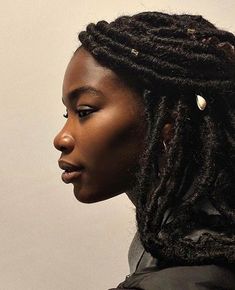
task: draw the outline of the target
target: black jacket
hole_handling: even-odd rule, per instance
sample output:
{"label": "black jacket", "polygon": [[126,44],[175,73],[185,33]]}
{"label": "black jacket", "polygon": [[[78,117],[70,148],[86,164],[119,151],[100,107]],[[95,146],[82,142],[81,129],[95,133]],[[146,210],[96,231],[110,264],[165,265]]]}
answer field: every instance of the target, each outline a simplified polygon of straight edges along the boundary
{"label": "black jacket", "polygon": [[150,290],[235,290],[235,268],[223,267],[214,265],[192,266],[184,266],[172,267],[159,270],[157,266],[157,259],[153,258],[150,254],[146,252],[140,242],[138,233],[136,233],[130,247],[128,256],[130,268],[130,275],[127,276],[125,281],[118,285],[117,287],[109,290],[118,289],[127,289]]}
{"label": "black jacket", "polygon": [[127,289],[150,290],[235,290],[235,274],[234,270],[214,265],[205,265],[203,266],[191,266],[177,267],[167,268],[162,270],[158,270],[154,267],[150,268],[147,268],[142,272],[135,273],[128,277],[127,277],[125,281],[118,285],[118,287],[112,289]]}

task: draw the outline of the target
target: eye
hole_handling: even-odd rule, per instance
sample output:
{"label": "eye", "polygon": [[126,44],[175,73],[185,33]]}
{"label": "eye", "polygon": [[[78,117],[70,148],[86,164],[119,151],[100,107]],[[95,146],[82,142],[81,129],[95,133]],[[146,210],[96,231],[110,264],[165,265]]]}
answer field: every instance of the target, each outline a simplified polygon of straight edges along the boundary
{"label": "eye", "polygon": [[81,105],[77,107],[76,112],[76,113],[80,119],[84,118],[91,114],[93,112],[97,110],[93,107],[91,107],[87,105]]}
{"label": "eye", "polygon": [[91,109],[87,109],[85,110],[77,110],[77,115],[78,113],[79,118],[83,118],[87,116],[92,112],[95,111]]}
{"label": "eye", "polygon": [[[90,109],[78,109],[77,108],[76,113],[79,117],[80,118],[84,118],[90,114],[91,113],[95,111],[96,110],[92,109],[88,108]],[[68,114],[67,109],[65,114],[63,114],[63,117],[67,119],[68,118]]]}

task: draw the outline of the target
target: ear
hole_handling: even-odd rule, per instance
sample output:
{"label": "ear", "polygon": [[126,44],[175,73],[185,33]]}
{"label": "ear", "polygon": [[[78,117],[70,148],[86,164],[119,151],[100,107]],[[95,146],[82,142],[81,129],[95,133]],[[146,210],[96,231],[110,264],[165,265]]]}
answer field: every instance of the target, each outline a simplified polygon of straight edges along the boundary
{"label": "ear", "polygon": [[173,129],[174,125],[174,121],[173,120],[169,121],[169,119],[166,124],[164,126],[161,133],[161,152],[158,156],[158,157],[159,175],[157,176],[161,176],[162,172],[162,168],[164,168],[165,164],[165,158],[166,148],[164,147],[168,147],[168,144],[169,142],[172,138],[174,134],[174,130]]}
{"label": "ear", "polygon": [[174,134],[173,129],[173,125],[172,121],[170,124],[169,122],[165,124],[163,128],[161,133],[162,139],[167,145],[172,138]]}
{"label": "ear", "polygon": [[174,134],[174,129],[173,129],[174,127],[175,119],[177,115],[176,111],[175,113],[174,111],[171,115],[170,119],[168,119],[168,120],[164,126],[161,133],[162,139],[162,141],[164,141],[166,145],[167,145],[172,138],[173,138]]}

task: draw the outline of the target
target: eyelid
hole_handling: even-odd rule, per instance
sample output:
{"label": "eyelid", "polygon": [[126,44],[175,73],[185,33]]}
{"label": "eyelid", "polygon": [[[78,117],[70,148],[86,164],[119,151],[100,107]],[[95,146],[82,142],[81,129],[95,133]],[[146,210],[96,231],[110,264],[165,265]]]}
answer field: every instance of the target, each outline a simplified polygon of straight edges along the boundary
{"label": "eyelid", "polygon": [[84,107],[90,109],[92,109],[92,107],[88,105],[78,105],[77,108],[77,110],[81,108],[81,107],[84,108]]}

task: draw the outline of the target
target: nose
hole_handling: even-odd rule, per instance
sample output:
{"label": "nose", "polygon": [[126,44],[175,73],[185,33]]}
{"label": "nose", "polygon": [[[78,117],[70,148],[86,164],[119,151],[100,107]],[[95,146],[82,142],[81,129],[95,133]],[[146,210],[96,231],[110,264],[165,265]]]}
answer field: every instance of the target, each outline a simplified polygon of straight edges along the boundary
{"label": "nose", "polygon": [[66,132],[62,130],[62,131],[58,133],[56,137],[54,139],[54,147],[58,150],[64,153],[69,153],[73,151],[75,142],[73,136],[67,132]]}

